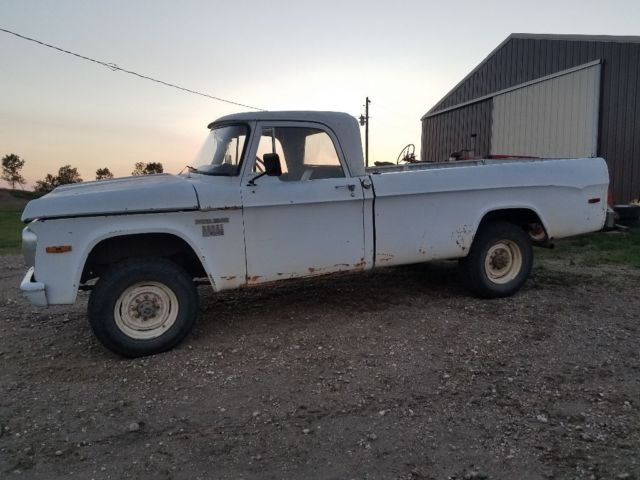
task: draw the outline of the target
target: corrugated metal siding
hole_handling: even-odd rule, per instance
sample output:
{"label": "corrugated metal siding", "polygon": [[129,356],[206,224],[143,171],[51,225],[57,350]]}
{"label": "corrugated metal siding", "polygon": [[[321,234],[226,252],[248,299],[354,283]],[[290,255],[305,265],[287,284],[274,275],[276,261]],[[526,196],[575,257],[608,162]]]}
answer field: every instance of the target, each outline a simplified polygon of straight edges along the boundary
{"label": "corrugated metal siding", "polygon": [[609,166],[614,196],[617,202],[627,202],[640,196],[640,105],[640,83],[638,77],[638,67],[640,51],[640,44],[609,44],[596,45],[596,51],[602,50],[604,60],[602,80],[601,117],[599,135],[599,155],[606,159]]}
{"label": "corrugated metal siding", "polygon": [[587,157],[597,156],[598,113],[600,93],[600,64],[588,68],[496,96],[493,101],[491,153],[552,158]]}
{"label": "corrugated metal siding", "polygon": [[[488,155],[490,150],[492,101],[491,99],[423,120],[422,148],[421,158],[431,161],[440,161],[447,160],[452,152],[464,149],[475,149],[476,154],[484,156]],[[475,133],[476,137],[475,142],[471,136]]]}
{"label": "corrugated metal siding", "polygon": [[[605,158],[609,166],[614,196],[617,202],[626,202],[640,195],[640,44],[605,41],[513,38],[498,50],[465,81],[437,104],[437,111],[529,81],[598,59],[603,61],[602,69],[598,155]],[[423,119],[422,158],[429,160],[445,160],[452,151],[460,149],[461,139],[458,134],[448,134],[444,129],[454,128],[461,129],[465,123],[471,124],[478,134],[478,145],[487,145],[487,151],[480,150],[481,155],[489,152],[491,125],[477,125],[477,109],[472,105],[456,111]],[[436,144],[446,140],[451,142],[441,145]],[[470,117],[465,119],[465,111]]]}
{"label": "corrugated metal siding", "polygon": [[[513,38],[491,57],[466,81],[437,104],[435,111],[456,105],[518,84],[523,83],[601,58],[596,51],[590,52],[587,44],[595,42],[555,40],[541,40]],[[603,42],[597,42],[601,46]]]}

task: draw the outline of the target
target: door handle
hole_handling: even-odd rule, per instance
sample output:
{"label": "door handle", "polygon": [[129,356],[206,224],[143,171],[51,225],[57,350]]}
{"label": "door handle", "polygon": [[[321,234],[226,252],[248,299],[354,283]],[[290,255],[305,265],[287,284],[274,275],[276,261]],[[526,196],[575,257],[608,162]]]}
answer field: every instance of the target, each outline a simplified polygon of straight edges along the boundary
{"label": "door handle", "polygon": [[349,190],[350,192],[354,192],[355,190],[355,184],[348,184],[346,185],[336,185],[335,187],[336,189],[340,189],[344,188]]}

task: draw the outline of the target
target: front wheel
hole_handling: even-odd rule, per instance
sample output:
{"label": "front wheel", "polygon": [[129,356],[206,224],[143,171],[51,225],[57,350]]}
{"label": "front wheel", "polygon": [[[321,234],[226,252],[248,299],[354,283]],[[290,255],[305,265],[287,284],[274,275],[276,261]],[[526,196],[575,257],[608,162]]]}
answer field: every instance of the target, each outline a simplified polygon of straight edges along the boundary
{"label": "front wheel", "polygon": [[523,229],[513,224],[505,222],[497,222],[484,225],[475,238],[469,253],[460,263],[468,285],[473,292],[484,298],[493,298],[510,296],[517,292],[527,280],[531,270],[533,258],[532,246],[528,236]]}
{"label": "front wheel", "polygon": [[128,357],[137,357],[159,353],[170,349],[182,341],[192,328],[198,313],[198,300],[196,288],[192,280],[185,270],[166,258],[143,258],[126,260],[113,265],[100,279],[93,290],[89,301],[88,312],[90,324],[98,340],[109,349],[118,354]]}

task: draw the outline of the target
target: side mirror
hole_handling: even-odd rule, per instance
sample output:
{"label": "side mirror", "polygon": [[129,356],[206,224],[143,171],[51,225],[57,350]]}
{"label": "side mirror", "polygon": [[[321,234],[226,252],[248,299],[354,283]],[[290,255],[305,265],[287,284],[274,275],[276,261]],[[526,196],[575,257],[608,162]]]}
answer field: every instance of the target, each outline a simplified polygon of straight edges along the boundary
{"label": "side mirror", "polygon": [[265,174],[269,176],[278,176],[278,177],[282,175],[282,171],[279,156],[277,153],[268,153],[263,155],[263,160],[265,168]]}
{"label": "side mirror", "polygon": [[264,165],[264,172],[254,177],[248,182],[247,186],[255,186],[255,181],[260,178],[266,175],[269,176],[276,176],[278,177],[282,175],[281,163],[280,162],[279,155],[275,153],[267,153],[263,155],[262,161]]}

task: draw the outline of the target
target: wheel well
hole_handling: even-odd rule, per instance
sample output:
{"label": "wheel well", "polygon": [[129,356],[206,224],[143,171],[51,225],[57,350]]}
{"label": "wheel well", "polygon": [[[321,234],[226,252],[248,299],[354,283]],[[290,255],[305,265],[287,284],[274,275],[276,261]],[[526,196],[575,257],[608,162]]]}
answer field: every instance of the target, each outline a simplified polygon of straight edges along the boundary
{"label": "wheel well", "polygon": [[549,240],[548,234],[540,218],[537,213],[530,209],[524,208],[511,208],[492,211],[485,214],[480,223],[478,230],[488,223],[502,221],[514,224],[519,226],[531,236],[532,241],[539,243],[543,243]]}
{"label": "wheel well", "polygon": [[121,235],[105,239],[95,245],[86,260],[81,279],[82,283],[100,276],[112,264],[128,258],[150,256],[166,258],[181,266],[194,278],[207,276],[200,260],[188,243],[176,235],[163,233],[149,233],[143,234]]}

